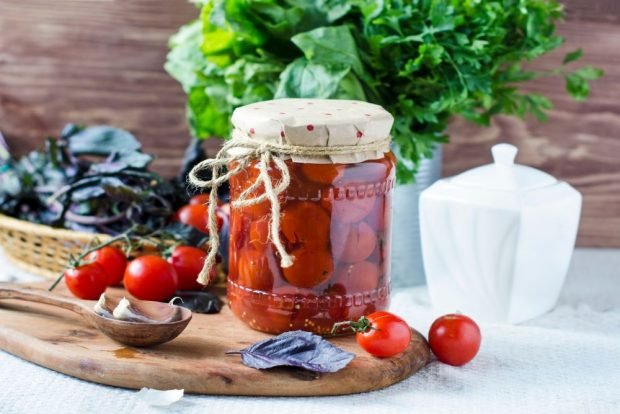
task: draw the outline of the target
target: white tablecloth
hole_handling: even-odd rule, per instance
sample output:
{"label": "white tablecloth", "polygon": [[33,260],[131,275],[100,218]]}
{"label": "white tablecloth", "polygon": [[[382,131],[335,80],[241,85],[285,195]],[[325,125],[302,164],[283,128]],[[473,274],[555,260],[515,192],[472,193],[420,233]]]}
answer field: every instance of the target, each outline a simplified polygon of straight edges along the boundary
{"label": "white tablecloth", "polygon": [[[276,398],[201,396],[185,396],[182,400],[167,408],[151,408],[137,398],[135,391],[114,388],[85,382],[40,367],[0,351],[0,413],[125,413],[136,412],[221,413],[307,413],[455,413],[620,413],[620,250],[581,250],[576,251],[570,273],[559,303],[555,310],[540,318],[518,326],[496,325],[482,325],[483,340],[479,355],[472,363],[460,368],[451,367],[435,361],[409,379],[384,390],[353,396],[309,398]],[[431,311],[425,288],[413,288],[394,292],[392,310],[405,318],[424,334],[436,315]],[[0,258],[3,279],[19,274]]]}

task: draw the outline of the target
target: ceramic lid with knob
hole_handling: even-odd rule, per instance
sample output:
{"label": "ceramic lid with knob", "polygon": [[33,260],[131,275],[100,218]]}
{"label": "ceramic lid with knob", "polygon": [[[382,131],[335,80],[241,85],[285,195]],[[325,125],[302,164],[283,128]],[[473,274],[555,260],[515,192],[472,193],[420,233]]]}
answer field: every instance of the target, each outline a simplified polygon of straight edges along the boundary
{"label": "ceramic lid with knob", "polygon": [[518,150],[515,146],[505,143],[500,143],[492,147],[493,163],[475,168],[464,172],[450,179],[450,183],[454,185],[468,187],[492,190],[515,191],[525,191],[536,189],[554,184],[558,182],[554,177],[540,170],[520,164],[515,164],[515,160]]}

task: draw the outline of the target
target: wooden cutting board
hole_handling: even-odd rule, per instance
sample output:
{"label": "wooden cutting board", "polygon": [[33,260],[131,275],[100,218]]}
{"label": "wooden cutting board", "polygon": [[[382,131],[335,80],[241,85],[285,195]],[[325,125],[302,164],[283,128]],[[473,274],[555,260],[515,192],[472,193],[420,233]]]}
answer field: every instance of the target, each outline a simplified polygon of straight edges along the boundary
{"label": "wooden cutting board", "polygon": [[[115,342],[88,325],[80,316],[59,308],[14,300],[0,300],[0,349],[50,369],[92,382],[127,388],[184,389],[186,393],[236,395],[289,396],[342,395],[381,389],[409,377],[427,364],[430,353],[426,340],[416,331],[407,350],[397,356],[387,359],[378,359],[370,356],[358,347],[353,336],[330,339],[334,344],[356,354],[356,358],[344,369],[336,373],[318,374],[291,368],[276,368],[268,370],[257,370],[243,366],[238,355],[225,355],[226,351],[241,349],[270,336],[252,330],[238,320],[226,306],[221,313],[213,315],[195,314],[187,329],[176,339],[168,343],[147,349],[131,348]],[[62,287],[56,293],[69,295]]]}

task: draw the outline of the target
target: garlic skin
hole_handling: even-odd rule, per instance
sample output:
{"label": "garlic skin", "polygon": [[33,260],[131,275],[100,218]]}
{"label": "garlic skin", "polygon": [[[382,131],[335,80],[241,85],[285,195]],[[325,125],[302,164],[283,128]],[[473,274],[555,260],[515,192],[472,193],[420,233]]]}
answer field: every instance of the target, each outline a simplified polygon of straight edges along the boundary
{"label": "garlic skin", "polygon": [[145,387],[135,394],[137,398],[147,405],[154,407],[165,407],[173,404],[181,400],[184,395],[184,389],[162,390],[158,390]]}
{"label": "garlic skin", "polygon": [[122,320],[130,320],[136,314],[130,309],[131,303],[124,297],[123,297],[113,311],[113,315],[115,319]]}
{"label": "garlic skin", "polygon": [[94,312],[101,316],[112,319],[113,318],[114,318],[113,314],[108,310],[106,306],[106,301],[107,299],[104,292],[100,296],[99,300],[97,302],[94,306]]}
{"label": "garlic skin", "polygon": [[123,297],[113,311],[112,315],[116,320],[130,322],[153,323],[158,323],[158,321],[150,318],[138,312],[125,297]]}

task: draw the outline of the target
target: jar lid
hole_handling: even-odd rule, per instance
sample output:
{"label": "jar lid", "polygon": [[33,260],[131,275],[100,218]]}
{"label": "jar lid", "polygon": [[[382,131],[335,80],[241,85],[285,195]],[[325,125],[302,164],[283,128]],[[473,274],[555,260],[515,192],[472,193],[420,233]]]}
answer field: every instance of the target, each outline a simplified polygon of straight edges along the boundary
{"label": "jar lid", "polygon": [[[380,106],[366,102],[351,100],[286,98],[255,103],[235,109],[232,116],[233,137],[283,144],[308,147],[321,146],[326,147],[363,145],[386,141],[389,136],[393,121],[392,115]],[[319,157],[291,156],[296,162],[330,162],[345,163],[360,162],[365,160],[382,158],[389,149],[389,142],[375,150],[366,150],[356,153]]]}
{"label": "jar lid", "polygon": [[462,173],[452,178],[451,183],[464,186],[494,190],[521,191],[534,189],[550,185],[558,182],[554,177],[540,170],[530,167],[513,163],[519,150],[515,146],[505,143],[501,143],[492,147],[493,163],[475,168]]}

